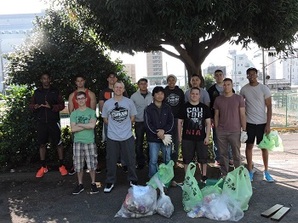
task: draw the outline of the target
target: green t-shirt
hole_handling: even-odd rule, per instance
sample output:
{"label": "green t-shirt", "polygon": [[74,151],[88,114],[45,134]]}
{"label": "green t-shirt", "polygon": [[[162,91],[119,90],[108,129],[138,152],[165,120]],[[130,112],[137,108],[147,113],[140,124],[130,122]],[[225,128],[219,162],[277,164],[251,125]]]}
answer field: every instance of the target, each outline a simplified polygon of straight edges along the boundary
{"label": "green t-shirt", "polygon": [[[82,111],[78,109],[73,111],[70,116],[70,122],[78,124],[79,123],[85,124],[89,123],[91,119],[97,120],[96,119],[96,114],[95,110],[92,109],[87,107],[84,111]],[[95,138],[94,129],[87,129],[77,132],[74,133],[74,142],[78,142],[88,144],[93,143],[95,142]]]}

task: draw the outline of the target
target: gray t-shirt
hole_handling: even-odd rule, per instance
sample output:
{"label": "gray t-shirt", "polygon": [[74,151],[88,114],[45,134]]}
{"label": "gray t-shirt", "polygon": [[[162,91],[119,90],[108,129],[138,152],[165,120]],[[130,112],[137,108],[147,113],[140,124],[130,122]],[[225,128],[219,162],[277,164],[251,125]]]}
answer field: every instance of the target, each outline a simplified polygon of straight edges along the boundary
{"label": "gray t-shirt", "polygon": [[255,86],[251,86],[250,84],[245,84],[240,91],[240,95],[244,96],[246,108],[247,123],[256,124],[266,124],[267,120],[266,108],[265,99],[271,97],[271,93],[268,87],[260,83],[259,84]]}
{"label": "gray t-shirt", "polygon": [[[208,106],[210,105],[210,98],[208,93],[205,89],[201,88],[200,89],[200,102]],[[188,89],[185,93],[185,102],[186,102],[190,101],[190,89]]]}
{"label": "gray t-shirt", "polygon": [[129,139],[132,135],[132,130],[131,117],[136,115],[137,113],[136,108],[132,100],[128,98],[124,97],[118,102],[113,98],[112,98],[108,100],[104,103],[102,113],[102,117],[108,119],[108,124],[107,137],[113,140],[117,141],[121,141]]}

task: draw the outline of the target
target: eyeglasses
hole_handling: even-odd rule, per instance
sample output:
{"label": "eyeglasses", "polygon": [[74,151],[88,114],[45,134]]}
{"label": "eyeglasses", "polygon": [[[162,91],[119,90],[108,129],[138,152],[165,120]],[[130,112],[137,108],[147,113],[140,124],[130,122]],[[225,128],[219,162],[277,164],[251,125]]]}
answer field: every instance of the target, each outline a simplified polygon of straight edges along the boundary
{"label": "eyeglasses", "polygon": [[119,110],[119,105],[117,101],[114,105],[115,105],[115,110]]}
{"label": "eyeglasses", "polygon": [[86,99],[86,97],[78,97],[77,100],[82,100]]}

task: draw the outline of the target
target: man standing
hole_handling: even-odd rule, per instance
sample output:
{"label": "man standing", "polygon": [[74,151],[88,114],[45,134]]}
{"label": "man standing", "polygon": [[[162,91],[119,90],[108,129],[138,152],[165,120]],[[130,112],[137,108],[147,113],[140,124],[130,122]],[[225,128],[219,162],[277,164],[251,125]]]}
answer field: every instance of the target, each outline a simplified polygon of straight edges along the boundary
{"label": "man standing", "polygon": [[76,103],[80,106],[70,114],[70,118],[71,126],[71,130],[74,134],[73,153],[73,159],[75,170],[77,173],[78,180],[78,184],[74,190],[72,194],[76,195],[80,193],[84,190],[83,181],[83,172],[84,162],[86,161],[89,171],[91,179],[91,189],[90,194],[94,194],[99,192],[99,191],[95,183],[95,170],[97,166],[97,151],[95,141],[95,137],[94,130],[96,123],[96,114],[95,110],[90,108],[86,106],[87,98],[87,94],[82,91],[76,93]]}
{"label": "man standing", "polygon": [[114,97],[106,101],[103,106],[102,115],[105,123],[108,127],[107,134],[107,143],[106,154],[107,174],[106,185],[104,189],[104,193],[109,193],[113,188],[116,181],[116,167],[117,161],[121,151],[122,151],[121,155],[127,165],[128,171],[128,179],[131,184],[137,184],[138,179],[136,174],[135,159],[134,142],[134,138],[132,134],[132,122],[134,122],[134,119],[137,112],[133,101],[128,98],[123,96],[125,90],[123,82],[117,81],[114,85]]}
{"label": "man standing", "polygon": [[241,157],[240,153],[241,141],[240,143],[241,130],[246,131],[245,105],[243,97],[234,93],[233,92],[233,81],[229,78],[225,78],[223,81],[224,95],[221,95],[216,98],[214,104],[214,120],[215,126],[217,133],[217,137],[220,154],[220,160],[221,172],[223,176],[226,176],[229,171],[229,144],[232,150],[234,164],[235,168],[239,167],[241,164]]}
{"label": "man standing", "polygon": [[50,81],[51,81],[49,73],[46,72],[41,75],[41,79],[40,79],[42,86],[34,91],[34,93],[30,103],[30,109],[36,114],[37,122],[37,140],[39,145],[39,149],[41,162],[41,167],[36,174],[36,177],[39,178],[43,177],[48,171],[45,159],[46,153],[46,145],[50,136],[51,142],[52,147],[56,147],[58,152],[59,160],[59,170],[62,176],[68,175],[68,173],[63,163],[63,148],[61,138],[60,120],[60,116],[59,112],[64,109],[65,105],[61,95],[59,91],[55,88],[51,86]]}
{"label": "man standing", "polygon": [[[96,97],[94,93],[87,88],[85,86],[86,80],[84,76],[80,74],[75,77],[75,82],[77,89],[69,95],[68,102],[68,110],[70,115],[74,110],[75,110],[79,108],[79,104],[76,98],[78,92],[85,92],[86,96],[86,106],[96,111]],[[72,167],[69,172],[69,175],[71,175],[75,174],[75,169]],[[96,168],[96,173],[100,173],[101,172],[100,168]]]}
{"label": "man standing", "polygon": [[179,111],[180,107],[184,104],[184,94],[183,90],[176,86],[177,78],[175,75],[171,74],[167,76],[167,82],[168,86],[165,87],[164,92],[165,98],[165,102],[169,105],[170,105],[174,118],[174,127],[172,135],[172,139],[174,144],[174,150],[171,156],[171,157],[175,164],[176,164],[177,161],[179,156],[179,148],[178,131],[177,127],[178,125],[178,119]]}
{"label": "man standing", "polygon": [[152,94],[153,98],[153,102],[145,110],[144,115],[144,119],[146,131],[147,140],[149,145],[149,179],[158,171],[158,160],[160,149],[162,152],[163,161],[166,165],[171,159],[171,144],[166,145],[162,142],[165,138],[165,134],[171,135],[174,127],[174,118],[171,109],[171,107],[164,102],[165,95],[164,92],[164,88],[160,86],[156,86],[153,90]]}
{"label": "man standing", "polygon": [[[201,80],[198,74],[193,74],[191,78],[190,84],[191,82],[191,87],[194,88],[192,87],[200,88],[200,102],[208,106],[210,105],[210,98],[208,92],[204,89],[200,87],[201,83]],[[190,101],[190,89],[185,92],[185,102]]]}
{"label": "man standing", "polygon": [[190,162],[192,162],[196,154],[197,160],[200,165],[201,175],[201,179],[203,182],[207,180],[207,171],[208,149],[209,140],[211,128],[211,115],[210,110],[208,106],[200,102],[200,88],[196,87],[192,87],[190,90],[190,100],[184,104],[180,112],[178,121],[178,125],[179,141],[182,142],[182,151],[185,173]]}
{"label": "man standing", "polygon": [[[242,87],[240,94],[244,97],[246,106],[247,125],[247,129],[248,139],[246,142],[246,156],[248,169],[250,173],[250,178],[253,182],[252,159],[252,150],[254,145],[255,137],[257,145],[262,141],[264,133],[269,135],[270,131],[270,126],[272,115],[272,106],[271,93],[268,87],[258,82],[258,72],[256,68],[249,68],[246,72],[249,83]],[[262,148],[262,154],[264,166],[264,171],[263,176],[266,181],[270,182],[274,182],[274,180],[271,176],[268,171],[268,150]]]}
{"label": "man standing", "polygon": [[147,106],[152,103],[152,96],[151,92],[148,91],[148,80],[144,78],[142,78],[138,81],[138,85],[139,89],[131,96],[131,100],[133,101],[135,105],[137,110],[137,114],[135,118],[135,122],[134,127],[135,125],[136,145],[136,151],[137,169],[143,169],[145,165],[145,156],[143,150],[144,136],[145,132],[144,119],[144,111]]}

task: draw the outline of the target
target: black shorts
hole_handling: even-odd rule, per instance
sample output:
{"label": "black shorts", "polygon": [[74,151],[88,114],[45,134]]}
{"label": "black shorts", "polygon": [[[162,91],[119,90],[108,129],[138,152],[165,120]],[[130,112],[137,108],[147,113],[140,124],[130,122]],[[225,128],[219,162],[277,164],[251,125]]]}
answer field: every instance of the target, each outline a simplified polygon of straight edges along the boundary
{"label": "black shorts", "polygon": [[248,136],[246,143],[250,144],[254,144],[256,137],[256,143],[257,145],[262,141],[266,125],[267,124],[253,124],[247,123],[246,128]]}
{"label": "black shorts", "polygon": [[207,163],[208,157],[208,146],[203,143],[205,142],[201,141],[183,140],[182,141],[182,150],[183,160],[184,164],[188,164],[194,160],[195,156],[196,153],[197,157],[197,160],[198,162],[203,164]]}
{"label": "black shorts", "polygon": [[61,136],[61,132],[60,123],[58,122],[53,122],[49,123],[38,123],[37,126],[37,140],[39,145],[43,145],[48,143],[50,141],[53,146],[56,146],[61,144],[62,143]]}

